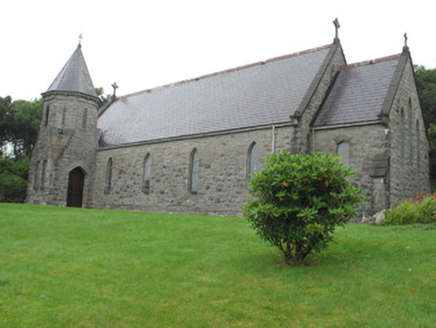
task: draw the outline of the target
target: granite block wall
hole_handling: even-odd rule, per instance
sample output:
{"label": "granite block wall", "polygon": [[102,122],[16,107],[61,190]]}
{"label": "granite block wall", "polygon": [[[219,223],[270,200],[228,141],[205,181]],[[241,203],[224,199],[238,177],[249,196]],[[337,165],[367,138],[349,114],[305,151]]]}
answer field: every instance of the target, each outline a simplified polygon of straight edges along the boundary
{"label": "granite block wall", "polygon": [[314,145],[318,151],[322,151],[334,156],[338,156],[338,145],[342,142],[347,142],[349,146],[348,167],[355,171],[355,176],[350,180],[365,192],[366,203],[361,207],[360,212],[371,215],[389,206],[388,194],[389,190],[389,178],[388,171],[384,174],[379,174],[372,176],[371,171],[374,167],[374,162],[378,155],[385,154],[389,151],[388,140],[388,135],[385,134],[385,127],[381,124],[374,124],[370,125],[352,126],[339,128],[315,130],[313,135]]}
{"label": "granite block wall", "polygon": [[431,192],[429,177],[428,155],[429,145],[425,126],[422,115],[415,83],[412,65],[409,57],[404,70],[389,114],[389,144],[391,181],[390,192],[390,204],[395,205],[398,201],[410,198],[414,198],[416,194],[421,192],[427,194]]}
{"label": "granite block wall", "polygon": [[[97,150],[95,180],[91,206],[95,208],[122,209],[152,212],[164,212],[225,215],[238,215],[240,208],[248,199],[248,193],[247,158],[250,145],[255,142],[259,149],[259,159],[260,168],[264,165],[266,156],[270,155],[273,151],[291,150],[290,136],[293,126],[267,127],[261,129],[218,135],[156,143],[151,143],[130,147],[122,147]],[[200,163],[199,168],[198,193],[193,193],[188,190],[190,154],[195,147],[198,151]],[[144,175],[144,158],[150,153],[151,165],[150,189],[148,193],[142,192],[142,182]],[[112,157],[112,177],[110,191],[106,191],[106,180],[107,162]]]}

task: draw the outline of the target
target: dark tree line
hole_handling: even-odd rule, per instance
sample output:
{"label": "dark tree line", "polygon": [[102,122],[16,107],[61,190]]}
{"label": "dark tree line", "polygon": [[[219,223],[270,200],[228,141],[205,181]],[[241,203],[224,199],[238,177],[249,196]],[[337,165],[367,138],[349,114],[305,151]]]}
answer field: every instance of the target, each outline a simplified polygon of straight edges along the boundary
{"label": "dark tree line", "polygon": [[0,97],[0,140],[2,155],[19,160],[30,156],[37,139],[42,113],[43,102],[42,99],[31,101],[18,100],[13,102],[10,96],[3,98]]}
{"label": "dark tree line", "polygon": [[424,118],[427,124],[430,144],[429,154],[430,170],[430,177],[433,191],[436,191],[436,69],[426,69],[422,66],[416,66],[415,72],[417,87],[420,96],[421,106],[423,110]]}
{"label": "dark tree line", "polygon": [[432,124],[436,124],[436,69],[431,69],[427,70],[422,66],[416,66],[415,69],[416,82],[418,91],[420,96],[421,104],[424,113],[424,117],[428,125],[428,127]]}
{"label": "dark tree line", "polygon": [[0,202],[23,202],[26,196],[27,182],[27,178],[29,167],[29,161],[32,151],[37,139],[42,113],[43,100],[26,101],[22,100],[12,101],[11,97],[8,96],[0,99]]}

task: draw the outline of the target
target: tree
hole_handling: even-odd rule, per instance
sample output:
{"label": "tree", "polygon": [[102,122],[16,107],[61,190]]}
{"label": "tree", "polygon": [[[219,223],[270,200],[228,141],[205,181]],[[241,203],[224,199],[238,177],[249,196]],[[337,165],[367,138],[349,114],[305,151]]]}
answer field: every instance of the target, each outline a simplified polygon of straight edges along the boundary
{"label": "tree", "polygon": [[428,133],[430,141],[429,159],[429,163],[430,177],[433,191],[436,191],[436,123],[432,124],[431,124],[428,130]]}
{"label": "tree", "polygon": [[436,186],[436,69],[427,70],[422,66],[415,67],[416,75],[415,73],[418,92],[420,96],[422,110],[428,127],[428,132],[430,144],[429,158],[430,166],[430,178],[432,185],[432,189],[435,190]]}
{"label": "tree", "polygon": [[112,95],[108,94],[104,95],[104,88],[102,87],[98,87],[100,88],[95,88],[95,92],[102,102],[102,106],[108,104],[112,99]]}
{"label": "tree", "polygon": [[[37,139],[42,113],[42,109],[43,103],[42,99],[31,101],[22,101],[24,100],[12,101],[10,96],[3,98],[0,97],[0,144],[1,148],[0,169],[0,202],[24,202],[26,196],[27,184],[27,178],[29,167],[29,159],[32,151]],[[8,156],[12,158],[3,158]]]}
{"label": "tree", "polygon": [[4,148],[8,145],[12,148],[13,158],[20,159],[30,156],[30,155],[37,140],[42,113],[43,103],[42,99],[31,101],[18,100],[13,102],[9,96],[4,98],[0,98],[0,137],[1,147]]}
{"label": "tree", "polygon": [[423,111],[424,117],[428,125],[432,124],[436,124],[436,69],[431,69],[427,70],[422,66],[416,66],[415,69],[416,83],[421,102],[421,106]]}
{"label": "tree", "polygon": [[8,158],[0,158],[0,202],[9,202],[20,203],[25,201],[27,188],[27,178],[29,166],[29,160],[30,159],[26,158],[19,160]]}
{"label": "tree", "polygon": [[4,155],[4,151],[3,150],[9,140],[8,133],[9,128],[8,128],[11,123],[11,118],[9,117],[11,110],[11,108],[12,100],[10,96],[6,96],[8,97],[2,98],[0,96],[0,146],[2,150],[2,156]]}
{"label": "tree", "polygon": [[363,200],[360,190],[349,182],[348,177],[354,173],[339,162],[339,157],[335,158],[323,153],[315,153],[308,155],[297,154],[293,155],[284,152],[279,155],[272,155],[267,158],[267,164],[264,169],[253,176],[249,185],[251,189],[249,193],[255,197],[246,203],[243,209],[245,217],[251,222],[253,227],[262,238],[278,248],[283,253],[285,262],[294,265],[300,265],[311,252],[318,252],[327,247],[329,242],[333,240],[333,233],[336,226],[343,226],[348,219],[356,214],[357,207]]}

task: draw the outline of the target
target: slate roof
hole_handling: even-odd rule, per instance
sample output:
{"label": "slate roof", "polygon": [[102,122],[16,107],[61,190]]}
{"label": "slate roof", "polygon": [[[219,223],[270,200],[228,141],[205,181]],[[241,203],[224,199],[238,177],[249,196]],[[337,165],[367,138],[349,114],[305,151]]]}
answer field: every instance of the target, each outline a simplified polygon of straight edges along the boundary
{"label": "slate roof", "polygon": [[76,92],[85,94],[97,97],[89,72],[87,68],[81,48],[80,43],[70,58],[56,78],[50,86],[46,92],[55,91],[63,91]]}
{"label": "slate roof", "polygon": [[341,124],[362,122],[378,120],[390,86],[393,80],[394,74],[400,60],[401,54],[370,61],[349,65],[341,67],[339,74],[318,116],[314,125],[315,127]]}
{"label": "slate roof", "polygon": [[290,122],[290,116],[298,109],[316,76],[328,56],[329,51],[334,45],[326,46],[210,75],[118,98],[99,115],[98,127],[102,133],[102,145],[116,145],[199,134]]}

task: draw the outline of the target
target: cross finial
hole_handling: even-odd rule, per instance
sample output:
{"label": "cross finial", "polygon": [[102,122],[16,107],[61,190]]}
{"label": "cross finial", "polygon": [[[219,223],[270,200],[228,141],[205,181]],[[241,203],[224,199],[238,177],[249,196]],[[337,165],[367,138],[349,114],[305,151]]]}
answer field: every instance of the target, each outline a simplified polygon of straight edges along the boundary
{"label": "cross finial", "polygon": [[407,43],[408,39],[407,34],[406,32],[404,35],[404,40],[405,44],[404,42],[404,47],[407,48],[408,47]]}
{"label": "cross finial", "polygon": [[82,33],[80,33],[79,37],[78,35],[79,41],[79,46],[81,46],[81,42],[83,38]]}
{"label": "cross finial", "polygon": [[336,18],[333,22],[333,23],[335,27],[335,37],[334,42],[338,41],[339,40],[338,35],[338,30],[340,27],[340,25],[338,19]]}
{"label": "cross finial", "polygon": [[112,85],[113,89],[113,98],[116,98],[116,90],[119,88],[116,82],[115,81]]}

